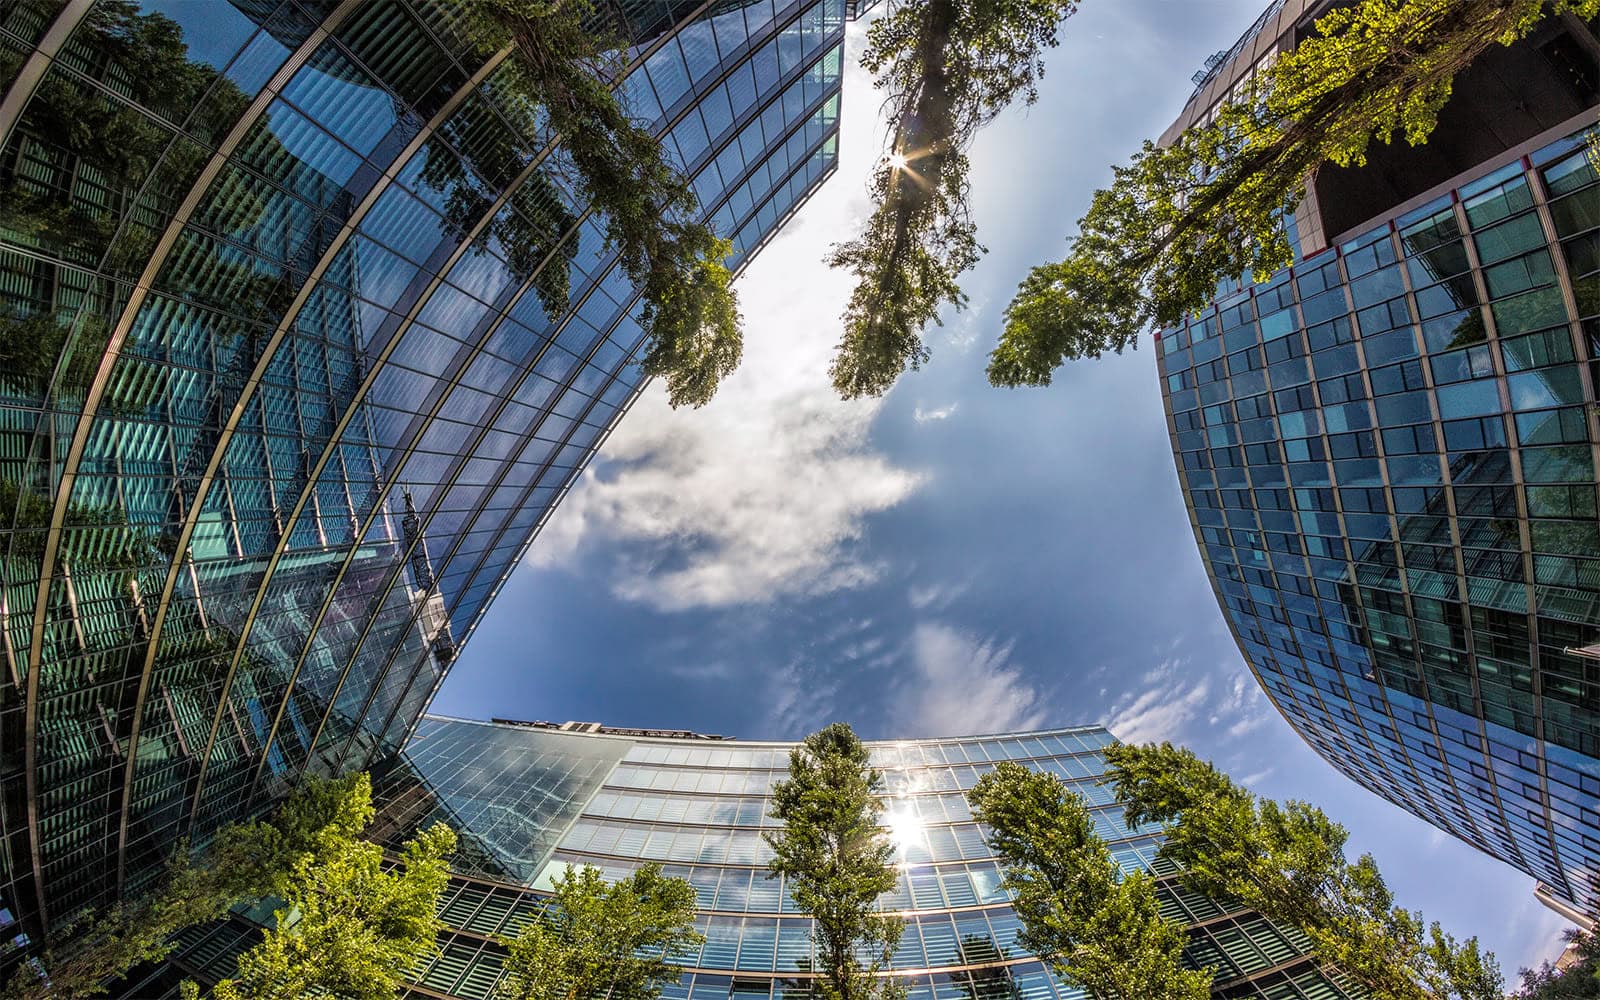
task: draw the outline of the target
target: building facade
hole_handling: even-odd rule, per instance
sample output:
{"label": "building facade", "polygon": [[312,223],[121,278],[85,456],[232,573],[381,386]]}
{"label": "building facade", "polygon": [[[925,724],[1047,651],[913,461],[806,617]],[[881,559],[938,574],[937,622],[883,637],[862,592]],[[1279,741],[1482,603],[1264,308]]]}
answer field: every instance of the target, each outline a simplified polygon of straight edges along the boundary
{"label": "building facade", "polygon": [[[1323,169],[1290,225],[1299,263],[1260,282],[1237,282],[1184,326],[1158,332],[1158,362],[1175,457],[1194,532],[1220,606],[1251,669],[1280,712],[1321,756],[1368,789],[1540,880],[1540,897],[1576,915],[1600,913],[1600,650],[1600,524],[1596,517],[1597,460],[1600,456],[1600,169],[1584,143],[1600,99],[1600,51],[1593,24],[1558,17],[1513,49],[1494,48],[1462,75],[1427,147],[1380,147],[1366,169]],[[1174,131],[1202,121],[1255,71],[1305,35],[1322,2],[1279,0],[1235,47],[1209,64]]]}
{"label": "building facade", "polygon": [[[148,886],[181,836],[201,845],[223,824],[256,811],[307,772],[331,774],[374,765],[397,751],[521,552],[640,388],[638,300],[519,73],[515,50],[483,51],[462,4],[437,0],[25,0],[0,5],[0,690],[0,966],[15,960],[78,914]],[[836,165],[845,0],[619,0],[601,8],[632,43],[617,86],[634,118],[651,124],[742,266]]]}
{"label": "building facade", "polygon": [[[810,996],[811,920],[797,912],[780,879],[767,879],[770,788],[786,776],[791,744],[559,731],[522,724],[484,723],[425,716],[399,765],[377,779],[378,838],[392,844],[439,820],[465,834],[455,876],[443,904],[440,952],[416,973],[409,998],[486,998],[501,975],[505,940],[538,911],[541,893],[568,866],[593,865],[612,881],[653,860],[696,889],[703,946],[677,958],[689,971],[664,995],[672,1000],[796,1000]],[[873,763],[885,776],[885,821],[901,872],[896,889],[880,899],[880,909],[905,917],[906,927],[892,967],[908,986],[912,1000],[1083,1000],[1085,993],[1058,980],[1016,944],[1020,923],[1000,885],[1001,873],[968,809],[965,793],[996,761],[1009,760],[1056,774],[1092,804],[1097,830],[1122,866],[1171,876],[1152,832],[1126,829],[1108,791],[1095,783],[1104,771],[1103,748],[1114,741],[1103,728],[1084,727],[1004,736],[869,743]],[[1169,878],[1160,883],[1164,912],[1193,924],[1186,962],[1216,968],[1216,997],[1330,1000],[1357,996],[1318,973],[1299,934],[1185,891]],[[174,965],[197,975],[225,973],[230,954],[254,933],[240,921],[186,933]]]}

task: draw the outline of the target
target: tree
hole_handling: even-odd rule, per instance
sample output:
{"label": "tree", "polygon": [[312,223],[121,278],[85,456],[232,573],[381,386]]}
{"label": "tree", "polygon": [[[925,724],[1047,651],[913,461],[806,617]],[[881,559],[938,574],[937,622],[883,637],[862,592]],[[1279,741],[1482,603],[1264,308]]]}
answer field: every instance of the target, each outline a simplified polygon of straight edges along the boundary
{"label": "tree", "polygon": [[790,755],[789,778],[774,785],[771,815],[784,824],[780,832],[763,834],[774,853],[769,877],[784,876],[787,889],[800,910],[812,916],[819,989],[824,1000],[902,1000],[905,990],[893,980],[877,974],[888,968],[904,928],[899,919],[874,912],[876,898],[894,888],[897,875],[891,859],[894,850],[878,820],[884,807],[878,797],[883,785],[882,774],[868,764],[868,751],[847,724],[835,723],[810,735]]}
{"label": "tree", "polygon": [[[335,784],[345,792],[338,802],[339,822],[326,824],[312,834],[309,851],[300,852],[286,871],[269,872],[275,895],[284,899],[262,941],[239,958],[235,977],[218,982],[211,995],[218,1000],[294,1000],[311,994],[351,1000],[392,1000],[412,966],[435,946],[438,902],[449,881],[448,857],[457,844],[453,830],[439,822],[402,845],[400,869],[385,872],[382,848],[359,838],[373,817],[370,780],[361,773],[354,780]],[[290,845],[295,835],[282,831],[263,839],[267,858]],[[184,983],[184,997],[191,1000],[200,994],[194,983]]]}
{"label": "tree", "polygon": [[1400,134],[1413,146],[1426,143],[1451,92],[1453,77],[1490,46],[1516,43],[1547,17],[1568,13],[1588,18],[1600,14],[1600,0],[1363,0],[1334,9],[1317,22],[1317,32],[1256,76],[1239,101],[1222,106],[1214,121],[1188,129],[1166,148],[1147,142],[1128,165],[1114,168],[1114,184],[1096,193],[1064,260],[1034,267],[1008,306],[1004,332],[989,361],[988,376],[996,386],[1048,385],[1054,368],[1068,360],[1123,352],[1147,325],[1168,326],[1206,305],[1220,283],[1249,273],[1265,277],[1291,263],[1291,250],[1280,219],[1295,210],[1321,165],[1362,166],[1373,139],[1387,144]]}
{"label": "tree", "polygon": [[740,319],[726,261],[734,247],[694,217],[698,202],[687,180],[666,161],[659,139],[631,118],[607,82],[621,77],[627,50],[591,0],[474,0],[472,24],[484,49],[495,50],[511,41],[520,59],[518,78],[526,97],[546,110],[550,135],[559,136],[595,213],[604,217],[607,245],[618,250],[621,267],[640,289],[644,305],[641,323],[649,339],[641,364],[645,374],[665,378],[671,405],[701,406],[712,398],[721,380],[736,368],[743,353]]}
{"label": "tree", "polygon": [[910,0],[878,18],[869,29],[863,65],[877,76],[874,86],[885,91],[892,124],[890,152],[874,171],[869,189],[877,205],[860,237],[832,248],[828,265],[851,270],[859,280],[843,315],[845,329],[829,372],[835,387],[845,399],[885,393],[908,365],[916,370],[930,355],[919,334],[946,303],[962,309],[966,300],[957,280],[983,253],[970,214],[967,152],[977,132],[1019,96],[1029,105],[1037,98],[1036,81],[1043,74],[1042,49],[1055,46],[1057,24],[1076,9],[1076,0]]}
{"label": "tree", "polygon": [[187,927],[222,917],[233,904],[285,892],[294,863],[325,842],[358,834],[363,825],[361,801],[370,809],[370,785],[363,773],[335,781],[308,780],[281,806],[272,819],[225,827],[209,852],[194,860],[185,844],[179,843],[160,886],[143,897],[124,901],[64,932],[64,939],[42,956],[39,970],[29,965],[18,969],[0,992],[2,1000],[70,999],[104,994],[106,982],[126,974],[137,965],[160,960],[172,951],[171,935]]}
{"label": "tree", "polygon": [[696,896],[692,887],[683,879],[663,877],[661,865],[651,862],[626,878],[608,885],[596,867],[569,868],[554,884],[554,902],[510,942],[506,973],[495,995],[502,1000],[576,1000],[607,995],[614,1000],[656,1000],[665,985],[678,979],[683,967],[670,960],[674,954],[697,946],[704,938],[693,929]]}
{"label": "tree", "polygon": [[1589,1000],[1600,997],[1600,936],[1574,929],[1566,932],[1565,939],[1575,947],[1576,961],[1565,968],[1557,968],[1546,962],[1538,969],[1521,969],[1521,986],[1513,996],[1517,1000]]}
{"label": "tree", "polygon": [[1013,906],[1025,928],[1018,942],[1060,974],[1103,1000],[1207,1000],[1212,976],[1208,970],[1184,970],[1180,961],[1187,938],[1185,925],[1162,917],[1153,879],[1144,872],[1121,873],[1104,842],[1094,833],[1092,817],[1081,799],[1052,774],[1033,771],[1008,760],[983,776],[969,794],[975,819],[989,828],[988,843],[1005,868],[1004,886],[1014,894]]}
{"label": "tree", "polygon": [[1343,848],[1349,834],[1320,810],[1304,802],[1259,800],[1188,750],[1166,744],[1108,747],[1106,784],[1112,786],[1130,829],[1149,823],[1162,823],[1166,837],[1160,852],[1180,867],[1185,886],[1213,898],[1233,897],[1269,919],[1300,929],[1311,940],[1314,955],[1363,986],[1375,1000],[1499,1000],[1503,982],[1494,955],[1480,952],[1475,937],[1459,943],[1436,923],[1425,925],[1421,914],[1397,906],[1370,854],[1347,862]]}

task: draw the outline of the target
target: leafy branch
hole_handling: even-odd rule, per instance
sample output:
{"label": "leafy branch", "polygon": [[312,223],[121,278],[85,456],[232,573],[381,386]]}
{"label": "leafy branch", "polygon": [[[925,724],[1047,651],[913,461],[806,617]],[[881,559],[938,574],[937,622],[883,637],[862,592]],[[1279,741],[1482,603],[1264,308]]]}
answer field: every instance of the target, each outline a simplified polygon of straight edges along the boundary
{"label": "leafy branch", "polygon": [[1165,148],[1147,141],[1127,166],[1115,167],[1112,187],[1097,192],[1065,259],[1033,268],[1006,309],[1006,328],[989,361],[988,376],[995,386],[1048,385],[1054,368],[1069,360],[1123,352],[1146,326],[1174,324],[1214,298],[1218,284],[1248,273],[1265,276],[1292,263],[1292,252],[1280,218],[1295,211],[1322,165],[1363,166],[1372,141],[1391,143],[1398,134],[1413,146],[1428,141],[1457,74],[1493,45],[1513,45],[1547,17],[1568,13],[1588,18],[1600,14],[1600,0],[1365,0],[1327,13],[1317,24],[1317,34],[1258,74],[1239,101],[1222,106],[1213,122],[1190,128]]}
{"label": "leafy branch", "polygon": [[1503,982],[1493,955],[1480,952],[1476,937],[1459,943],[1436,923],[1425,925],[1421,914],[1398,907],[1370,854],[1350,863],[1343,852],[1349,833],[1315,807],[1304,802],[1259,800],[1188,750],[1165,744],[1108,747],[1106,784],[1110,785],[1131,829],[1147,823],[1162,823],[1166,837],[1160,853],[1181,868],[1181,881],[1193,891],[1215,898],[1233,897],[1271,920],[1298,928],[1311,940],[1316,959],[1348,975],[1378,1000],[1498,1000]]}
{"label": "leafy branch", "polygon": [[722,379],[736,368],[742,355],[742,334],[736,298],[725,263],[734,248],[694,217],[698,202],[686,179],[666,161],[659,139],[629,116],[609,84],[625,70],[624,47],[590,0],[475,0],[485,44],[497,47],[507,39],[516,46],[528,97],[545,108],[551,133],[557,136],[579,175],[594,211],[604,216],[607,245],[617,250],[621,267],[640,289],[644,305],[642,324],[649,340],[641,363],[645,374],[664,377],[672,405],[700,406],[711,399]]}
{"label": "leafy branch", "polygon": [[845,398],[882,395],[908,366],[915,370],[931,356],[919,333],[947,303],[961,309],[967,300],[957,280],[985,253],[970,214],[967,152],[978,130],[1018,97],[1032,105],[1043,70],[1042,49],[1055,46],[1057,24],[1077,8],[1073,0],[911,0],[872,23],[862,64],[876,75],[875,86],[887,92],[886,104],[893,124],[889,153],[874,171],[869,189],[877,206],[859,237],[833,247],[826,263],[853,271],[858,283],[844,311],[844,332],[829,370],[836,390]]}

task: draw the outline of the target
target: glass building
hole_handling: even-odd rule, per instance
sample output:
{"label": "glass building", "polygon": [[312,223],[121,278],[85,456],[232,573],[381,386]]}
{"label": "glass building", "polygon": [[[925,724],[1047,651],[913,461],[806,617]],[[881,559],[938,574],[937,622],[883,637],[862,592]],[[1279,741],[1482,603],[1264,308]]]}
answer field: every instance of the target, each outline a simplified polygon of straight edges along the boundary
{"label": "glass building", "polygon": [[[445,0],[14,0],[0,5],[0,695],[0,967],[79,914],[149,885],[181,836],[201,845],[223,824],[256,811],[308,771],[327,774],[376,765],[398,749],[524,547],[639,390],[640,304],[528,90],[515,50],[483,51],[460,20],[469,6]],[[632,115],[656,131],[742,267],[836,165],[845,0],[616,0],[601,7],[630,42],[628,67],[614,81]]]}
{"label": "glass building", "polygon": [[[1322,756],[1355,781],[1444,830],[1538,878],[1540,896],[1575,919],[1600,913],[1600,534],[1596,500],[1600,431],[1600,173],[1584,142],[1600,99],[1600,51],[1593,25],[1559,17],[1513,48],[1493,48],[1461,77],[1427,147],[1379,147],[1365,169],[1324,168],[1290,224],[1299,263],[1262,281],[1228,284],[1201,314],[1156,336],[1172,443],[1194,532],[1223,613],[1257,679],[1284,716]],[[1305,33],[1324,2],[1275,2],[1240,43],[1209,66],[1173,132],[1203,120],[1251,74]]]}
{"label": "glass building", "polygon": [[[786,773],[792,744],[632,735],[588,725],[589,732],[558,731],[545,724],[473,722],[427,716],[398,764],[377,780],[378,837],[392,845],[439,820],[465,834],[456,872],[442,905],[441,951],[416,971],[409,998],[486,998],[500,977],[507,939],[539,910],[540,894],[567,865],[593,865],[613,880],[652,860],[696,888],[703,946],[674,958],[689,970],[665,995],[670,1000],[797,1000],[810,996],[811,923],[796,910],[780,879],[767,878],[770,790]],[[905,917],[906,927],[892,965],[917,1000],[1083,1000],[1085,993],[1062,983],[1016,944],[1021,925],[1000,885],[1001,875],[964,795],[996,761],[1011,760],[1058,775],[1092,804],[1097,830],[1122,866],[1172,876],[1151,830],[1127,830],[1108,790],[1095,783],[1104,771],[1103,748],[1114,741],[1101,727],[1084,727],[1000,736],[869,743],[873,762],[886,776],[884,824],[891,833],[901,871],[897,888],[880,899],[879,909]],[[1216,968],[1215,997],[1331,1000],[1362,995],[1327,979],[1306,956],[1308,941],[1255,915],[1185,891],[1169,876],[1159,885],[1165,914],[1193,924],[1185,961]],[[186,932],[174,964],[194,974],[225,974],[232,952],[256,933],[242,921]]]}

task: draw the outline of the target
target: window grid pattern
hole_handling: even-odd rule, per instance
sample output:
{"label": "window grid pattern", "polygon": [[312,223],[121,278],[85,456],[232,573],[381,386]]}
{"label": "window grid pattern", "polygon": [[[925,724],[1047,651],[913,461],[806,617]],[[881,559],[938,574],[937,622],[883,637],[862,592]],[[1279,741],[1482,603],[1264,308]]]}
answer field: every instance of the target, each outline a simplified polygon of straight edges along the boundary
{"label": "window grid pattern", "polygon": [[1596,517],[1596,380],[1600,375],[1600,180],[1578,135],[1460,183],[1456,190],[1254,286],[1233,289],[1184,326],[1159,333],[1159,363],[1176,460],[1197,540],[1225,616],[1259,681],[1305,739],[1349,777],[1426,820],[1525,871],[1584,909],[1600,905],[1600,665],[1569,650],[1593,644],[1600,619],[1600,529]]}
{"label": "window grid pattern", "polygon": [[[348,769],[396,750],[519,553],[639,389],[637,305],[557,146],[551,153],[539,111],[518,100],[505,54],[486,63],[456,22],[460,6],[428,0],[378,0],[352,5],[273,0],[232,5],[146,0],[80,18],[0,149],[0,339],[30,353],[0,374],[0,627],[4,634],[0,728],[16,761],[0,796],[0,929],[24,946],[44,928],[155,878],[180,832],[200,844],[224,823],[259,807],[304,772]],[[631,113],[661,132],[742,263],[836,163],[844,0],[740,0],[707,7],[684,0],[618,0],[635,32],[637,64],[621,83]],[[8,84],[56,16],[80,17],[63,4],[37,3],[0,13],[0,79]],[[69,451],[100,358],[125,309],[128,327],[80,456]],[[103,122],[119,149],[64,147],[62,107]],[[72,497],[57,558],[44,568],[50,499],[70,474]],[[163,72],[132,72],[123,47],[176,37]],[[33,648],[34,612],[46,576],[42,643]]]}

